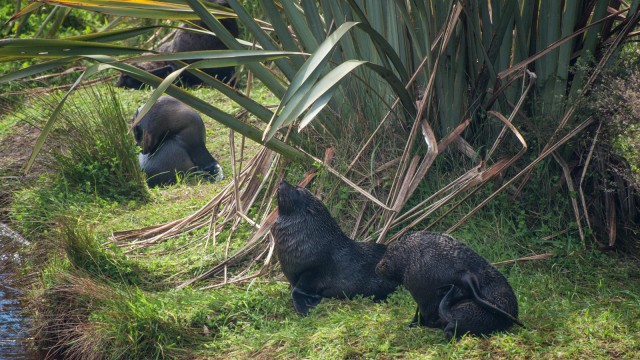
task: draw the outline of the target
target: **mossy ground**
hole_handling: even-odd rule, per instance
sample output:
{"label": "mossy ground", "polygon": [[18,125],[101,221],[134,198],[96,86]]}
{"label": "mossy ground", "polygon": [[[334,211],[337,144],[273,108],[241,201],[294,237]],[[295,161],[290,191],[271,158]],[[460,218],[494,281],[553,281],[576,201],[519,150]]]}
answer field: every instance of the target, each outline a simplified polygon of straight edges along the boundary
{"label": "mossy ground", "polygon": [[[60,328],[58,340],[69,345],[69,350],[84,357],[123,358],[250,358],[261,359],[284,358],[399,358],[574,359],[578,358],[631,359],[640,356],[640,266],[637,259],[585,250],[572,231],[545,241],[540,238],[552,234],[560,221],[550,213],[533,222],[508,199],[498,199],[452,234],[475,249],[490,261],[500,261],[550,251],[558,255],[546,260],[518,263],[500,268],[512,285],[519,299],[521,321],[527,326],[486,338],[466,337],[455,343],[446,342],[440,330],[407,327],[413,315],[415,304],[406,290],[401,289],[381,304],[362,297],[351,301],[325,300],[305,318],[297,316],[292,307],[288,285],[275,266],[267,275],[252,282],[210,290],[191,288],[173,290],[175,285],[204,271],[223,257],[226,237],[215,245],[196,242],[180,251],[175,251],[202,234],[190,234],[170,240],[133,256],[109,241],[111,232],[168,222],[191,214],[206,203],[229,182],[231,171],[228,141],[229,131],[207,117],[207,145],[224,168],[227,179],[220,183],[189,181],[170,187],[152,190],[149,201],[133,200],[121,203],[95,197],[68,207],[64,219],[45,233],[34,233],[30,239],[42,255],[27,263],[38,275],[30,294],[37,326],[55,319],[69,321],[70,326]],[[125,111],[131,114],[144,100],[148,92],[117,90]],[[200,89],[198,95],[228,111],[239,111],[210,90]],[[246,242],[249,231],[241,229],[230,239],[231,252]],[[258,90],[252,93],[262,103],[276,102]],[[27,194],[39,190],[40,183],[32,183],[20,191]],[[13,208],[30,210],[17,196]],[[251,144],[244,156],[248,159],[258,148]],[[9,125],[0,135],[5,140],[15,125]],[[20,219],[14,216],[14,224],[20,229]]]}

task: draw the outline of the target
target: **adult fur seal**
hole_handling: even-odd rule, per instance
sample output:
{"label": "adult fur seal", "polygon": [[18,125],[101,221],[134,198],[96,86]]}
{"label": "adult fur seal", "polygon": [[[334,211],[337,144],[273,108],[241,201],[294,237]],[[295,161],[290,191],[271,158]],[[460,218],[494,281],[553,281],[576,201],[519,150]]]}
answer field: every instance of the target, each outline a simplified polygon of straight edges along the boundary
{"label": "adult fur seal", "polygon": [[[158,48],[158,53],[171,53],[206,50],[224,50],[229,49],[217,36],[213,35],[198,33],[186,30],[179,29],[172,40],[164,44]],[[142,62],[134,65],[163,79],[172,72],[183,66],[166,62]],[[221,67],[219,68],[213,68],[201,69],[206,73],[229,85],[234,79],[235,71],[235,67]],[[146,84],[122,72],[114,86],[136,89],[141,89]],[[190,87],[204,84],[202,80],[187,71],[181,74],[179,78],[183,86]],[[236,18],[226,18],[219,21],[236,39],[239,35],[239,28]],[[227,0],[208,0],[207,2],[231,8]],[[200,27],[210,30],[203,21],[194,21],[193,23]],[[191,63],[199,60],[186,60],[185,62]]]}
{"label": "adult fur seal", "polygon": [[294,308],[300,315],[306,315],[310,309],[319,304],[322,298],[351,298],[357,295],[373,296],[375,300],[383,300],[396,289],[398,282],[394,280],[383,279],[375,274],[375,267],[384,254],[386,245],[372,243],[356,242],[345,235],[322,202],[304,188],[293,186],[282,180],[279,186],[277,197],[278,207],[278,217],[272,231],[275,238],[275,251],[283,272],[291,285]]}
{"label": "adult fur seal", "polygon": [[[142,149],[139,158],[140,165],[147,176],[147,183],[151,187],[176,183],[176,173],[186,173],[192,171],[199,171],[205,173],[210,181],[222,180],[223,176],[222,168],[205,147],[205,126],[199,114],[173,97],[164,96],[159,98],[149,111],[133,129],[136,143]],[[135,119],[140,109],[137,109]]]}
{"label": "adult fur seal", "polygon": [[376,273],[383,277],[403,283],[417,303],[417,310],[412,323],[432,327],[444,329],[447,339],[458,338],[465,334],[483,335],[508,329],[514,323],[522,325],[517,319],[518,313],[518,305],[514,292],[504,276],[493,266],[469,247],[457,241],[448,235],[429,232],[416,232],[404,236],[388,246],[387,252],[376,268]]}
{"label": "adult fur seal", "polygon": [[[163,79],[167,76],[173,71],[173,67],[166,62],[140,62],[133,65],[152,74]],[[114,85],[117,87],[129,88],[138,90],[143,88],[146,84],[140,81],[125,73],[121,73]]]}

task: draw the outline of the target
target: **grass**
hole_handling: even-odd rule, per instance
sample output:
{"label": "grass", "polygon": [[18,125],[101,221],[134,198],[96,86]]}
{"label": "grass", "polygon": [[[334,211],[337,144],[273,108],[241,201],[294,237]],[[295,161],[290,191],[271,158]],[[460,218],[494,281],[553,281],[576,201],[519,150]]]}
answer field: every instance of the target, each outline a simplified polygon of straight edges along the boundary
{"label": "grass", "polygon": [[[131,358],[163,356],[220,358],[433,358],[634,358],[640,350],[637,335],[640,328],[639,294],[640,274],[636,263],[596,253],[574,255],[538,263],[524,264],[502,269],[516,291],[520,304],[520,319],[527,325],[526,329],[515,328],[510,331],[487,338],[468,337],[457,343],[447,343],[439,330],[407,327],[415,306],[408,292],[402,288],[385,303],[375,303],[370,299],[358,299],[351,301],[325,300],[304,319],[296,315],[291,307],[288,287],[275,272],[269,278],[241,286],[232,286],[213,291],[181,290],[146,291],[111,283],[108,300],[92,295],[91,311],[82,333],[90,329],[100,338],[109,339],[101,348],[111,349],[108,358]],[[50,290],[60,286],[59,281]]]}
{"label": "grass", "polygon": [[[29,294],[38,337],[48,340],[43,345],[65,344],[66,355],[81,358],[135,359],[140,358],[251,358],[260,359],[301,358],[320,359],[401,358],[572,359],[576,358],[623,359],[640,356],[640,266],[637,259],[585,250],[573,230],[549,240],[540,239],[566,227],[561,201],[535,206],[534,202],[513,203],[507,197],[496,200],[452,234],[478,251],[490,261],[500,261],[550,251],[558,255],[551,259],[500,267],[518,296],[521,320],[526,326],[487,338],[467,337],[456,343],[448,343],[440,330],[407,327],[416,306],[407,290],[400,289],[384,304],[363,297],[350,301],[326,299],[305,318],[296,315],[291,304],[290,289],[276,266],[265,276],[248,283],[207,290],[192,288],[173,290],[175,285],[205,271],[224,256],[227,237],[223,233],[216,245],[197,240],[203,233],[186,234],[130,255],[109,240],[110,232],[164,223],[190,214],[205,204],[228,183],[231,172],[228,143],[229,131],[206,117],[207,145],[223,167],[228,178],[219,183],[188,181],[167,188],[150,190],[148,199],[106,199],[98,195],[67,194],[64,210],[35,202],[34,195],[51,192],[46,181],[25,184],[12,202],[14,226],[24,229],[25,216],[47,216],[51,221],[28,235],[34,244],[28,266],[39,275]],[[116,89],[125,114],[131,114],[149,93]],[[199,95],[230,112],[239,110],[208,89],[198,89]],[[230,238],[230,252],[245,243],[248,229],[242,228]],[[265,104],[275,102],[258,89],[251,94]],[[246,161],[258,148],[249,144]],[[0,137],[10,136],[10,124]],[[13,119],[0,118],[0,127]]]}

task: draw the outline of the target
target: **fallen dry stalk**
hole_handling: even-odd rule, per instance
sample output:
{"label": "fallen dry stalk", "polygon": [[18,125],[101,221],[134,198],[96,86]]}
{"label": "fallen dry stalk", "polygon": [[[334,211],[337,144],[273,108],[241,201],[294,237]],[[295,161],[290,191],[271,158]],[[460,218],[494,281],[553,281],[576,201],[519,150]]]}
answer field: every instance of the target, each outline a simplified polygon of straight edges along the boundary
{"label": "fallen dry stalk", "polygon": [[515,263],[520,262],[530,261],[545,260],[555,256],[553,253],[542,253],[544,254],[539,254],[515,259],[498,262],[493,263],[494,266],[503,266],[515,264]]}

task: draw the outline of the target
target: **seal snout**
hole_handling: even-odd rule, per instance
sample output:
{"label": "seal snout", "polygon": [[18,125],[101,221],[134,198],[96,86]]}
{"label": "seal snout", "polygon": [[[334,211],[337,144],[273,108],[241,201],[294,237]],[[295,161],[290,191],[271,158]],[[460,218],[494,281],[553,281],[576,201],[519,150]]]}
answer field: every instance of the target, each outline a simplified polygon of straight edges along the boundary
{"label": "seal snout", "polygon": [[293,207],[293,199],[297,188],[290,184],[283,180],[282,180],[279,185],[277,193],[277,199],[279,211],[283,213],[290,211]]}
{"label": "seal snout", "polygon": [[282,180],[279,185],[278,190],[278,194],[282,194],[292,190],[296,188],[295,187],[284,180]]}
{"label": "seal snout", "polygon": [[400,281],[399,277],[392,261],[385,254],[381,259],[376,265],[374,270],[376,275],[382,278],[389,280],[396,281]]}

